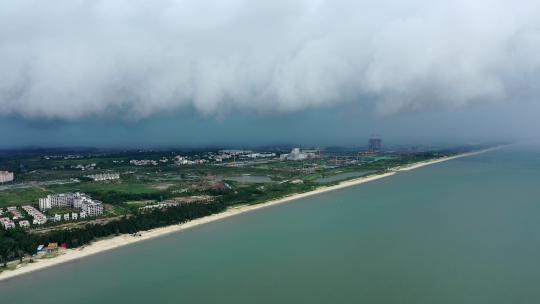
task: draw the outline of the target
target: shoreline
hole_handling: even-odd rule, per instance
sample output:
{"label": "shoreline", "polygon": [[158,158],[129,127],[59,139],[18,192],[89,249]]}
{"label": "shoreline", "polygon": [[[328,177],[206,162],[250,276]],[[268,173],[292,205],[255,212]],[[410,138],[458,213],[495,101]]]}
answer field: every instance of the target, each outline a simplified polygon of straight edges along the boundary
{"label": "shoreline", "polygon": [[405,172],[426,166],[451,160],[480,154],[501,148],[499,147],[492,148],[471,152],[425,161],[415,163],[390,169],[389,172],[347,180],[331,186],[322,186],[314,190],[302,193],[293,194],[285,197],[253,205],[243,205],[229,208],[223,212],[196,219],[185,223],[152,229],[152,230],[138,232],[139,236],[134,236],[130,234],[120,235],[94,241],[87,245],[78,248],[68,249],[58,256],[46,259],[37,259],[32,263],[28,263],[13,270],[6,270],[0,273],[0,281],[9,279],[40,270],[86,257],[95,254],[143,241],[181,231],[205,224],[217,221],[248,212],[290,202],[328,192],[342,189],[370,182],[392,176],[400,172]]}

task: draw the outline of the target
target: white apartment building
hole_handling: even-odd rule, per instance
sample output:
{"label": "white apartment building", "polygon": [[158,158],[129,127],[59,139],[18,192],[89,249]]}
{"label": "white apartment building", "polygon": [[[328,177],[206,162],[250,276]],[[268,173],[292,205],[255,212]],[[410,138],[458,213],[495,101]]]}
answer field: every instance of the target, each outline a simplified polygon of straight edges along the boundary
{"label": "white apartment building", "polygon": [[80,193],[65,193],[52,195],[48,195],[47,197],[39,199],[39,206],[40,210],[46,210],[55,207],[72,207],[76,198],[80,197]]}
{"label": "white apartment building", "polygon": [[291,152],[287,154],[281,154],[280,156],[280,160],[291,160],[295,161],[308,159],[311,158],[317,158],[317,155],[318,151],[314,150],[302,150],[299,148],[293,148]]}
{"label": "white apartment building", "polygon": [[97,201],[92,201],[94,202],[83,204],[81,209],[85,214],[85,216],[93,217],[96,216],[103,214],[103,207],[101,202]]}
{"label": "white apartment building", "polygon": [[30,227],[30,222],[28,220],[24,220],[19,222],[19,226],[22,228],[26,228]]}
{"label": "white apartment building", "polygon": [[120,178],[120,175],[117,173],[104,173],[102,174],[96,174],[85,176],[92,179],[95,181],[96,181],[116,180]]}
{"label": "white apartment building", "polygon": [[85,216],[97,216],[103,214],[103,209],[102,202],[93,199],[86,194],[77,192],[78,193],[66,193],[53,195],[49,195],[45,198],[39,198],[39,206],[41,210],[46,210],[55,207],[68,207],[73,208],[80,209],[86,213]]}
{"label": "white apartment building", "polygon": [[72,205],[74,208],[81,209],[83,204],[90,203],[94,201],[88,196],[84,194],[79,194],[73,201],[73,205]]}
{"label": "white apartment building", "polygon": [[5,171],[0,171],[0,183],[10,182],[14,180],[14,174],[13,172]]}
{"label": "white apartment building", "polygon": [[35,225],[41,225],[46,223],[47,221],[47,219],[45,215],[33,207],[28,205],[24,205],[26,206],[22,206],[22,209],[26,211],[29,215],[33,217],[33,219],[32,223]]}
{"label": "white apartment building", "polygon": [[34,217],[32,223],[35,225],[42,225],[46,223],[47,221],[46,215],[45,217],[44,215],[39,217]]}
{"label": "white apartment building", "polygon": [[15,224],[11,219],[7,218],[0,218],[0,223],[3,227],[5,230],[15,228]]}

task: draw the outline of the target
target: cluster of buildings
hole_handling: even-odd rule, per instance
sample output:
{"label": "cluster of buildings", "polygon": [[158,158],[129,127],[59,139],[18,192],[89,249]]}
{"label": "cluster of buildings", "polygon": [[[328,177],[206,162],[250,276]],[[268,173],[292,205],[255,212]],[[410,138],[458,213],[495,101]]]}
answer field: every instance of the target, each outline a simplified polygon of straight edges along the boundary
{"label": "cluster of buildings", "polygon": [[33,219],[33,224],[36,225],[42,225],[46,223],[47,221],[47,217],[42,213],[33,207],[29,205],[24,205],[26,206],[22,206],[22,209],[26,211]]}
{"label": "cluster of buildings", "polygon": [[14,174],[13,172],[5,171],[0,171],[0,183],[10,182],[14,180]]}
{"label": "cluster of buildings", "polygon": [[[18,225],[22,228],[26,228],[30,227],[30,221],[25,219],[24,220],[25,216],[15,206],[7,207],[5,212],[0,209],[0,216],[3,215],[4,217],[0,218],[0,225],[5,229],[10,229],[15,228],[18,222]],[[29,215],[33,217],[33,224],[37,225],[41,225],[47,222],[46,216],[31,206],[26,205],[22,207]],[[10,214],[11,218],[7,216]]]}
{"label": "cluster of buildings", "polygon": [[157,166],[158,164],[158,162],[154,160],[130,160],[130,162],[129,163],[136,166],[146,166],[150,165]]}
{"label": "cluster of buildings", "polygon": [[[24,215],[16,206],[8,207],[4,210],[0,208],[0,226],[6,229],[10,229],[14,228],[18,225],[22,228],[30,227],[31,224],[36,225],[41,225],[45,224],[50,220],[55,222],[75,220],[102,215],[104,210],[102,202],[93,199],[86,194],[85,193],[65,193],[53,195],[48,195],[47,197],[39,199],[39,210],[29,205],[25,205],[21,207],[28,216]],[[79,209],[81,212],[71,212],[63,214],[56,214],[48,218],[42,211],[56,207],[63,207]],[[27,219],[31,216],[31,221]]]}
{"label": "cluster of buildings", "polygon": [[171,162],[177,165],[200,165],[217,162],[218,163],[228,160],[268,158],[275,158],[277,154],[269,152],[254,152],[251,150],[245,150],[230,149],[226,150],[221,150],[216,153],[214,152],[205,152],[201,154],[187,156],[177,155],[173,158],[162,157],[160,160],[130,160],[129,163],[136,166],[156,166],[160,163],[167,164],[165,163]]}
{"label": "cluster of buildings", "polygon": [[253,151],[249,150],[228,149],[226,150],[222,150],[218,151],[219,155],[215,156],[215,160],[219,162],[223,162],[221,161],[226,160],[232,159],[235,160],[237,159],[248,158],[248,155],[253,153]]}
{"label": "cluster of buildings", "polygon": [[240,156],[249,154],[253,152],[254,151],[249,150],[235,149],[227,149],[223,150],[219,150],[218,153],[222,156]]}
{"label": "cluster of buildings", "polygon": [[120,178],[120,175],[117,173],[103,173],[101,174],[96,174],[85,176],[95,181],[99,181],[116,180]]}
{"label": "cluster of buildings", "polygon": [[82,165],[84,164],[79,164],[75,166],[72,165],[71,168],[74,169],[80,169],[81,171],[92,170],[96,169],[97,165],[94,163],[90,163],[92,164]]}
{"label": "cluster of buildings", "polygon": [[321,155],[320,154],[318,150],[302,150],[299,148],[293,148],[291,152],[287,154],[281,154],[280,156],[280,160],[291,160],[295,161],[309,159],[317,158]]}
{"label": "cluster of buildings", "polygon": [[46,246],[42,244],[38,246],[36,252],[34,256],[42,256],[48,254],[52,254],[56,253],[60,250],[66,250],[68,247],[67,243],[58,244],[57,242],[51,242]]}
{"label": "cluster of buildings", "polygon": [[22,219],[23,217],[23,216],[17,208],[18,207],[11,206],[13,207],[7,207],[7,211],[10,213],[11,213],[13,219],[15,220]]}
{"label": "cluster of buildings", "polygon": [[103,213],[103,207],[102,202],[93,199],[89,196],[83,193],[75,192],[77,193],[65,193],[52,195],[48,195],[47,197],[39,199],[39,210],[47,210],[56,207],[66,207],[79,209],[85,213],[85,217],[88,216],[90,217],[102,215]]}
{"label": "cluster of buildings", "polygon": [[87,217],[87,213],[84,211],[79,212],[81,213],[74,212],[62,214],[55,214],[52,218],[52,219],[54,222],[65,221],[76,220],[80,219],[84,219]]}
{"label": "cluster of buildings", "polygon": [[174,163],[177,165],[191,165],[204,164],[210,162],[206,159],[198,159],[192,160],[187,157],[181,156],[176,156],[174,159]]}
{"label": "cluster of buildings", "polygon": [[154,204],[144,206],[140,208],[141,210],[162,209],[176,206],[185,204],[200,203],[208,203],[214,201],[214,197],[206,195],[197,195],[199,196],[180,197],[168,200]]}
{"label": "cluster of buildings", "polygon": [[247,157],[255,159],[260,158],[272,158],[276,157],[276,153],[266,152],[255,152],[247,155]]}
{"label": "cluster of buildings", "polygon": [[219,153],[219,157],[221,160],[235,158],[249,158],[253,159],[262,158],[272,158],[276,157],[276,153],[266,152],[254,152],[251,150],[237,150],[232,149],[228,150],[220,150]]}
{"label": "cluster of buildings", "polygon": [[7,217],[2,217],[4,218],[0,218],[0,223],[5,230],[15,228],[15,224],[14,221]]}
{"label": "cluster of buildings", "polygon": [[63,160],[80,159],[85,157],[81,155],[75,155],[70,154],[66,155],[47,155],[43,157],[43,159],[48,160],[65,159]]}

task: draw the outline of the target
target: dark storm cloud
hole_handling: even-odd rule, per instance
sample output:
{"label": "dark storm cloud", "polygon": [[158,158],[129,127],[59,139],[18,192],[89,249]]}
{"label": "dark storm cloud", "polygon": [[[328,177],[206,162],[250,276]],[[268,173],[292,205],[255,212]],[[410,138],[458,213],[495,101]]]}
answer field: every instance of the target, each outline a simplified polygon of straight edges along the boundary
{"label": "dark storm cloud", "polygon": [[437,108],[454,108],[474,103],[509,103],[516,106],[534,99],[539,95],[535,85],[540,74],[540,13],[538,1],[460,0],[455,1],[411,0],[402,1],[368,0],[351,1],[337,0],[258,0],[187,1],[163,0],[146,1],[136,0],[61,0],[49,1],[27,0],[5,0],[0,2],[0,114],[39,118],[77,119],[90,116],[124,113],[136,118],[176,109],[193,108],[202,113],[213,115],[238,110],[269,112],[288,112],[351,100],[375,99],[380,113],[391,113]]}

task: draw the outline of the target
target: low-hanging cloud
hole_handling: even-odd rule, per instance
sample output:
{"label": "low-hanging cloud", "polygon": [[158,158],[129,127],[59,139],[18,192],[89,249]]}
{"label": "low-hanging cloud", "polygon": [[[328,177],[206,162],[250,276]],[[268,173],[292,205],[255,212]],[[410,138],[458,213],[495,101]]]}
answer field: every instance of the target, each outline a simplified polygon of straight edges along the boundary
{"label": "low-hanging cloud", "polygon": [[445,1],[429,0],[258,0],[149,0],[5,0],[0,2],[0,114],[39,118],[79,119],[88,116],[121,113],[134,117],[142,117],[169,110],[193,108],[202,113],[212,115],[238,110],[284,112],[354,100],[374,100],[381,113],[392,113],[438,107],[453,108],[477,102],[513,102],[517,99],[533,99],[538,96],[537,80],[540,75],[540,1],[468,0]]}

